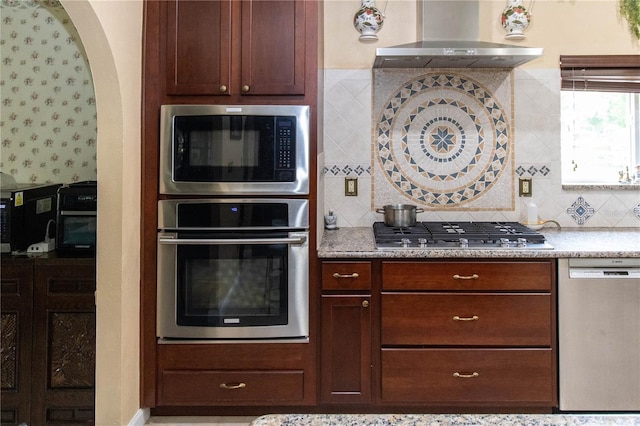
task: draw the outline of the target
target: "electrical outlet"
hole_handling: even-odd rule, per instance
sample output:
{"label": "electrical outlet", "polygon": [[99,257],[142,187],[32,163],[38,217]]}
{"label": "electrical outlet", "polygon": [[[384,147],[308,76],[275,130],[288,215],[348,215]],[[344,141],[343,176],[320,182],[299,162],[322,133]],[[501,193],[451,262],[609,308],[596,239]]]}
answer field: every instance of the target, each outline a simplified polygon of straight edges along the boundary
{"label": "electrical outlet", "polygon": [[520,178],[519,181],[519,196],[524,197],[531,197],[532,195],[532,179],[530,178]]}
{"label": "electrical outlet", "polygon": [[345,177],[345,196],[357,196],[358,191],[358,187],[357,178],[353,177]]}

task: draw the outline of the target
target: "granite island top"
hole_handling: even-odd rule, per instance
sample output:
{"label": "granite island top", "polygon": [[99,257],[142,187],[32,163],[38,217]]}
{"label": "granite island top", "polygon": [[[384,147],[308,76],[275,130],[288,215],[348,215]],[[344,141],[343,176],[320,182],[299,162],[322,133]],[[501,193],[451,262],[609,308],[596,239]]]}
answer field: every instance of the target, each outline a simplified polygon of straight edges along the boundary
{"label": "granite island top", "polygon": [[573,414],[552,414],[546,415],[524,414],[376,414],[276,414],[259,417],[249,425],[254,426],[594,426],[599,425],[634,426],[640,425],[640,415],[634,414],[609,415],[605,414],[589,414],[585,415]]}
{"label": "granite island top", "polygon": [[640,257],[640,228],[544,228],[538,231],[544,235],[546,240],[555,249],[551,250],[537,249],[502,249],[498,248],[476,249],[428,249],[410,249],[378,250],[375,246],[372,227],[352,227],[329,231],[325,230],[318,253],[319,258],[479,258],[574,258],[578,257],[599,258]]}

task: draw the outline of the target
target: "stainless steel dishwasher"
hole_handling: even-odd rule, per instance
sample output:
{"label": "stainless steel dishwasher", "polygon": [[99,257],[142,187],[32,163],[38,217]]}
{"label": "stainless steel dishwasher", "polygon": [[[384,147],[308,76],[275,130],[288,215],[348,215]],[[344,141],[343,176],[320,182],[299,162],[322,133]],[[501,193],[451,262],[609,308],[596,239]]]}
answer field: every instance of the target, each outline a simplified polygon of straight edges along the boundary
{"label": "stainless steel dishwasher", "polygon": [[640,258],[622,258],[590,259],[575,259],[559,259],[558,270],[559,380],[559,408],[563,411],[640,411]]}

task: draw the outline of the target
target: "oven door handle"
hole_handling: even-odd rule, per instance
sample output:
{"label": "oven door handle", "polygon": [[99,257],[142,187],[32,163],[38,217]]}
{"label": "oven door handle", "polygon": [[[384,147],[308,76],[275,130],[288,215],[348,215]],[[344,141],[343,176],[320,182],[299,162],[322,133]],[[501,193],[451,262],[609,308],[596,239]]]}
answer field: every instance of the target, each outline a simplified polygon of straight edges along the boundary
{"label": "oven door handle", "polygon": [[306,235],[301,237],[289,238],[267,238],[245,239],[192,239],[170,238],[158,238],[159,244],[180,245],[220,245],[243,244],[262,244],[266,245],[275,244],[295,244],[300,245],[305,243],[307,239]]}

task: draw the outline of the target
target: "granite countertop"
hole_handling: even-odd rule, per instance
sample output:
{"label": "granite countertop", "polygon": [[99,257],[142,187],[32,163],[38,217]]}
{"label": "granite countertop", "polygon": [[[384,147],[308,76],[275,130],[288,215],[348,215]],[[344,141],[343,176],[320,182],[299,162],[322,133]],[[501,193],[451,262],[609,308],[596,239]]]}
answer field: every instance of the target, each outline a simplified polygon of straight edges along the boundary
{"label": "granite countertop", "polygon": [[616,425],[633,426],[640,426],[640,415],[585,415],[551,414],[547,415],[529,414],[280,414],[260,416],[249,425],[254,426],[394,426],[493,426],[498,425],[521,426],[549,426],[553,425],[572,426]]}
{"label": "granite countertop", "polygon": [[552,228],[544,228],[538,231],[544,235],[548,243],[553,246],[554,250],[530,249],[501,249],[497,248],[481,249],[421,249],[377,250],[374,242],[373,231],[371,227],[354,227],[334,230],[324,232],[318,254],[319,258],[569,258],[582,257],[603,258],[640,257],[640,228],[566,228],[562,229]]}

